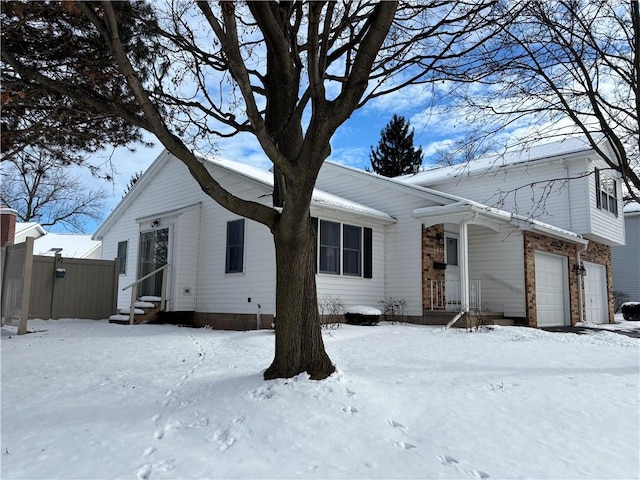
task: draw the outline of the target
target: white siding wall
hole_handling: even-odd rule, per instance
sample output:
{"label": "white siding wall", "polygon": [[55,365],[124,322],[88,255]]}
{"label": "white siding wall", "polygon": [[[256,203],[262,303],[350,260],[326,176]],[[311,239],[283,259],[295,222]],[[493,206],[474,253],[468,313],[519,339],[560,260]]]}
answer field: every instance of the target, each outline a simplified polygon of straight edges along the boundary
{"label": "white siding wall", "polygon": [[176,311],[194,311],[196,307],[197,293],[197,287],[199,268],[198,256],[200,236],[201,203],[187,209],[179,214],[176,220],[176,227],[173,238],[175,255],[173,255],[172,270],[173,287],[172,292],[173,301],[171,308]]}
{"label": "white siding wall", "polygon": [[[404,298],[407,302],[406,315],[422,315],[422,282],[421,245],[422,227],[421,222],[411,217],[412,211],[420,207],[432,206],[436,204],[386,185],[382,181],[374,186],[371,181],[345,172],[341,169],[325,165],[322,170],[316,186],[323,190],[383,211],[397,219],[396,223],[385,227],[384,244],[384,292],[376,292],[376,302],[390,296]],[[377,263],[374,267],[374,278],[378,279]],[[374,295],[363,292],[363,298],[370,298]],[[367,305],[376,306],[372,299]]]}
{"label": "white siding wall", "polygon": [[[270,234],[266,228],[248,221],[246,228],[245,263],[248,267],[245,274],[225,275],[224,266],[226,247],[226,222],[238,218],[204,195],[181,162],[173,160],[163,165],[130,206],[107,232],[103,240],[103,258],[114,258],[117,254],[117,244],[121,241],[128,241],[127,267],[126,274],[120,276],[120,289],[118,297],[118,309],[127,306],[130,300],[130,290],[122,292],[121,288],[133,282],[136,278],[140,226],[135,220],[144,217],[160,217],[162,227],[169,226],[171,239],[170,254],[172,267],[169,310],[195,310],[204,312],[254,313],[258,303],[262,302],[263,313],[273,313],[273,245]],[[236,193],[242,194],[240,185],[229,184],[230,188]],[[184,288],[190,288],[193,295],[184,295]],[[178,209],[193,206],[176,214],[171,213]],[[250,296],[254,298],[249,306],[247,300]]]}
{"label": "white siding wall", "polygon": [[626,246],[612,247],[612,262],[614,290],[624,292],[629,295],[629,301],[633,301],[640,302],[640,213],[631,215],[627,215],[625,220],[626,228]]}
{"label": "white siding wall", "polygon": [[[242,218],[224,209],[212,201],[203,203],[200,249],[200,268],[197,311],[213,313],[257,313],[259,304],[261,314],[275,314],[275,252],[271,234],[267,228],[253,221],[245,220],[244,273],[225,273],[227,222]],[[245,186],[235,184],[234,193],[246,196],[256,193]]]}
{"label": "white siding wall", "polygon": [[533,164],[530,166],[497,173],[488,173],[473,177],[465,176],[427,185],[426,186],[463,197],[480,203],[524,216],[529,217],[566,229],[570,229],[569,196],[569,185],[562,181],[549,182],[554,179],[562,179],[567,177],[567,170],[564,164],[559,162],[542,166]]}
{"label": "white siding wall", "polygon": [[[592,239],[608,245],[618,245],[623,243],[624,235],[624,226],[621,213],[617,218],[612,214],[597,208],[594,171],[594,167],[607,168],[603,160],[585,157],[581,157],[563,161],[559,160],[543,164],[532,163],[531,166],[475,176],[463,176],[443,181],[429,183],[425,186],[453,194],[510,212],[532,218],[582,235],[586,238]],[[622,212],[621,186],[618,180],[619,211]],[[618,176],[609,173],[613,178]]]}
{"label": "white siding wall", "polygon": [[526,317],[525,286],[523,255],[523,241],[521,232],[509,230],[499,233],[477,226],[469,225],[469,279],[481,281],[482,308],[493,312],[503,312],[506,317]]}
{"label": "white siding wall", "polygon": [[[585,237],[612,246],[625,244],[624,222],[623,207],[620,180],[617,181],[618,209],[619,213],[617,217],[612,213],[606,210],[597,208],[596,187],[595,175],[588,175],[589,195],[588,194],[589,211],[589,228],[587,232],[583,232]],[[593,171],[596,167],[604,169],[608,168],[603,160],[596,160],[588,163],[589,171]],[[618,175],[608,169],[603,172],[613,178],[618,178]]]}

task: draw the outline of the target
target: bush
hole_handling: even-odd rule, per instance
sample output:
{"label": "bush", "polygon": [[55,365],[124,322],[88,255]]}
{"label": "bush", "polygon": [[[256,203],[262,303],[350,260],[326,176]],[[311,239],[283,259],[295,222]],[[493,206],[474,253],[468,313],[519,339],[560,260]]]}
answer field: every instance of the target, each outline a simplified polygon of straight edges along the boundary
{"label": "bush", "polygon": [[323,297],[318,303],[320,314],[323,318],[322,319],[323,323],[321,328],[330,329],[336,329],[340,327],[340,316],[344,308],[344,302],[338,297]]}
{"label": "bush", "polygon": [[629,302],[621,305],[621,311],[625,320],[640,321],[640,303],[634,302]]}
{"label": "bush", "polygon": [[389,319],[393,322],[397,321],[401,322],[404,316],[404,312],[407,304],[407,300],[401,297],[397,298],[392,297],[388,297],[383,300],[377,302],[382,308],[385,320],[389,320]]}

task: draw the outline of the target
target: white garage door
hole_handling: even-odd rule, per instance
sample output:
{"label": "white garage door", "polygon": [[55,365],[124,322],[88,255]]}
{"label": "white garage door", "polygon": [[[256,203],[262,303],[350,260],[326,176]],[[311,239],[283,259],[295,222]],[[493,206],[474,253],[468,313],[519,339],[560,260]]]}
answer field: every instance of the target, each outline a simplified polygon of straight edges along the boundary
{"label": "white garage door", "polygon": [[604,265],[596,264],[588,262],[584,262],[584,266],[586,270],[586,276],[584,277],[585,299],[585,310],[587,322],[600,324],[604,323],[608,323],[608,308],[606,282],[606,269]]}
{"label": "white garage door", "polygon": [[540,252],[535,252],[535,279],[536,283],[537,323],[539,327],[570,325],[567,304],[567,280],[566,257]]}

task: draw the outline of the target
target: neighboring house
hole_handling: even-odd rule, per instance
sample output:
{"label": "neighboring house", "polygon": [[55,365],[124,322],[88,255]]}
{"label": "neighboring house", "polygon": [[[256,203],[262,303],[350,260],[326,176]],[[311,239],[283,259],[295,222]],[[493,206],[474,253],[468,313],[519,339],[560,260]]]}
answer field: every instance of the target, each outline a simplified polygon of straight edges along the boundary
{"label": "neighboring house", "polygon": [[34,237],[34,246],[33,255],[55,256],[57,253],[64,257],[73,258],[98,259],[102,259],[102,242],[92,239],[92,235],[72,234],[63,234],[48,232],[38,223],[34,222],[17,222],[16,225],[14,244],[23,243],[27,237]]}
{"label": "neighboring house", "polygon": [[32,237],[36,239],[46,234],[47,233],[44,229],[39,223],[35,222],[17,222],[15,225],[15,237],[13,243],[17,244],[25,241],[27,237]]}
{"label": "neighboring house", "polygon": [[630,301],[640,302],[640,204],[636,203],[632,203],[624,206],[624,213],[626,237],[626,245],[612,248],[613,282],[614,290],[625,293]]}
{"label": "neighboring house", "polygon": [[[624,224],[617,212],[621,210],[619,179],[602,171],[603,164],[585,143],[568,142],[506,158],[495,175],[491,168],[468,167],[456,178],[454,166],[396,179],[387,178],[327,161],[320,171],[310,210],[319,231],[317,288],[319,299],[339,297],[346,306],[363,305],[375,306],[386,297],[403,298],[406,302],[404,314],[408,321],[427,322],[430,312],[487,311],[533,326],[568,325],[584,320],[600,323],[613,321],[610,246],[624,244]],[[272,236],[265,226],[230,213],[202,193],[182,163],[166,151],[159,156],[93,236],[103,242],[103,258],[121,257],[119,309],[129,306],[130,292],[121,289],[164,264],[169,264],[167,311],[192,313],[196,325],[210,324],[217,328],[256,328],[257,317],[267,326],[275,312],[275,260]],[[235,195],[267,205],[271,204],[272,176],[269,172],[228,160],[202,158],[212,175]],[[526,180],[567,177],[567,173],[580,178],[548,188],[534,187],[548,200],[545,208],[533,213],[535,202],[526,208],[520,200],[511,205],[505,200],[496,208],[490,198],[501,188],[510,190]],[[139,295],[159,295],[160,284],[158,277],[142,282]]]}

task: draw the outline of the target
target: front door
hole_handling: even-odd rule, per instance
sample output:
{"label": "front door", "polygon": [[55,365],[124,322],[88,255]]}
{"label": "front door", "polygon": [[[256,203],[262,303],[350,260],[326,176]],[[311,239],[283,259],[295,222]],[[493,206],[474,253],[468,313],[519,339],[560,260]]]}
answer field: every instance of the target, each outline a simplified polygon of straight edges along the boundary
{"label": "front door", "polygon": [[452,311],[459,311],[461,307],[460,288],[459,252],[458,245],[458,235],[447,233],[445,235],[445,259],[447,266],[445,272],[445,285],[446,309]]}
{"label": "front door", "polygon": [[[138,278],[141,278],[168,263],[169,245],[169,228],[163,228],[155,230],[141,233],[140,239],[139,258]],[[138,287],[138,296],[154,296],[159,297],[161,294],[162,274],[158,273],[140,283]]]}
{"label": "front door", "polygon": [[606,282],[606,266],[589,262],[584,262],[584,266],[586,270],[586,276],[584,277],[585,299],[586,303],[585,307],[586,321],[590,323],[594,323],[598,324],[609,323],[608,314],[608,308]]}

